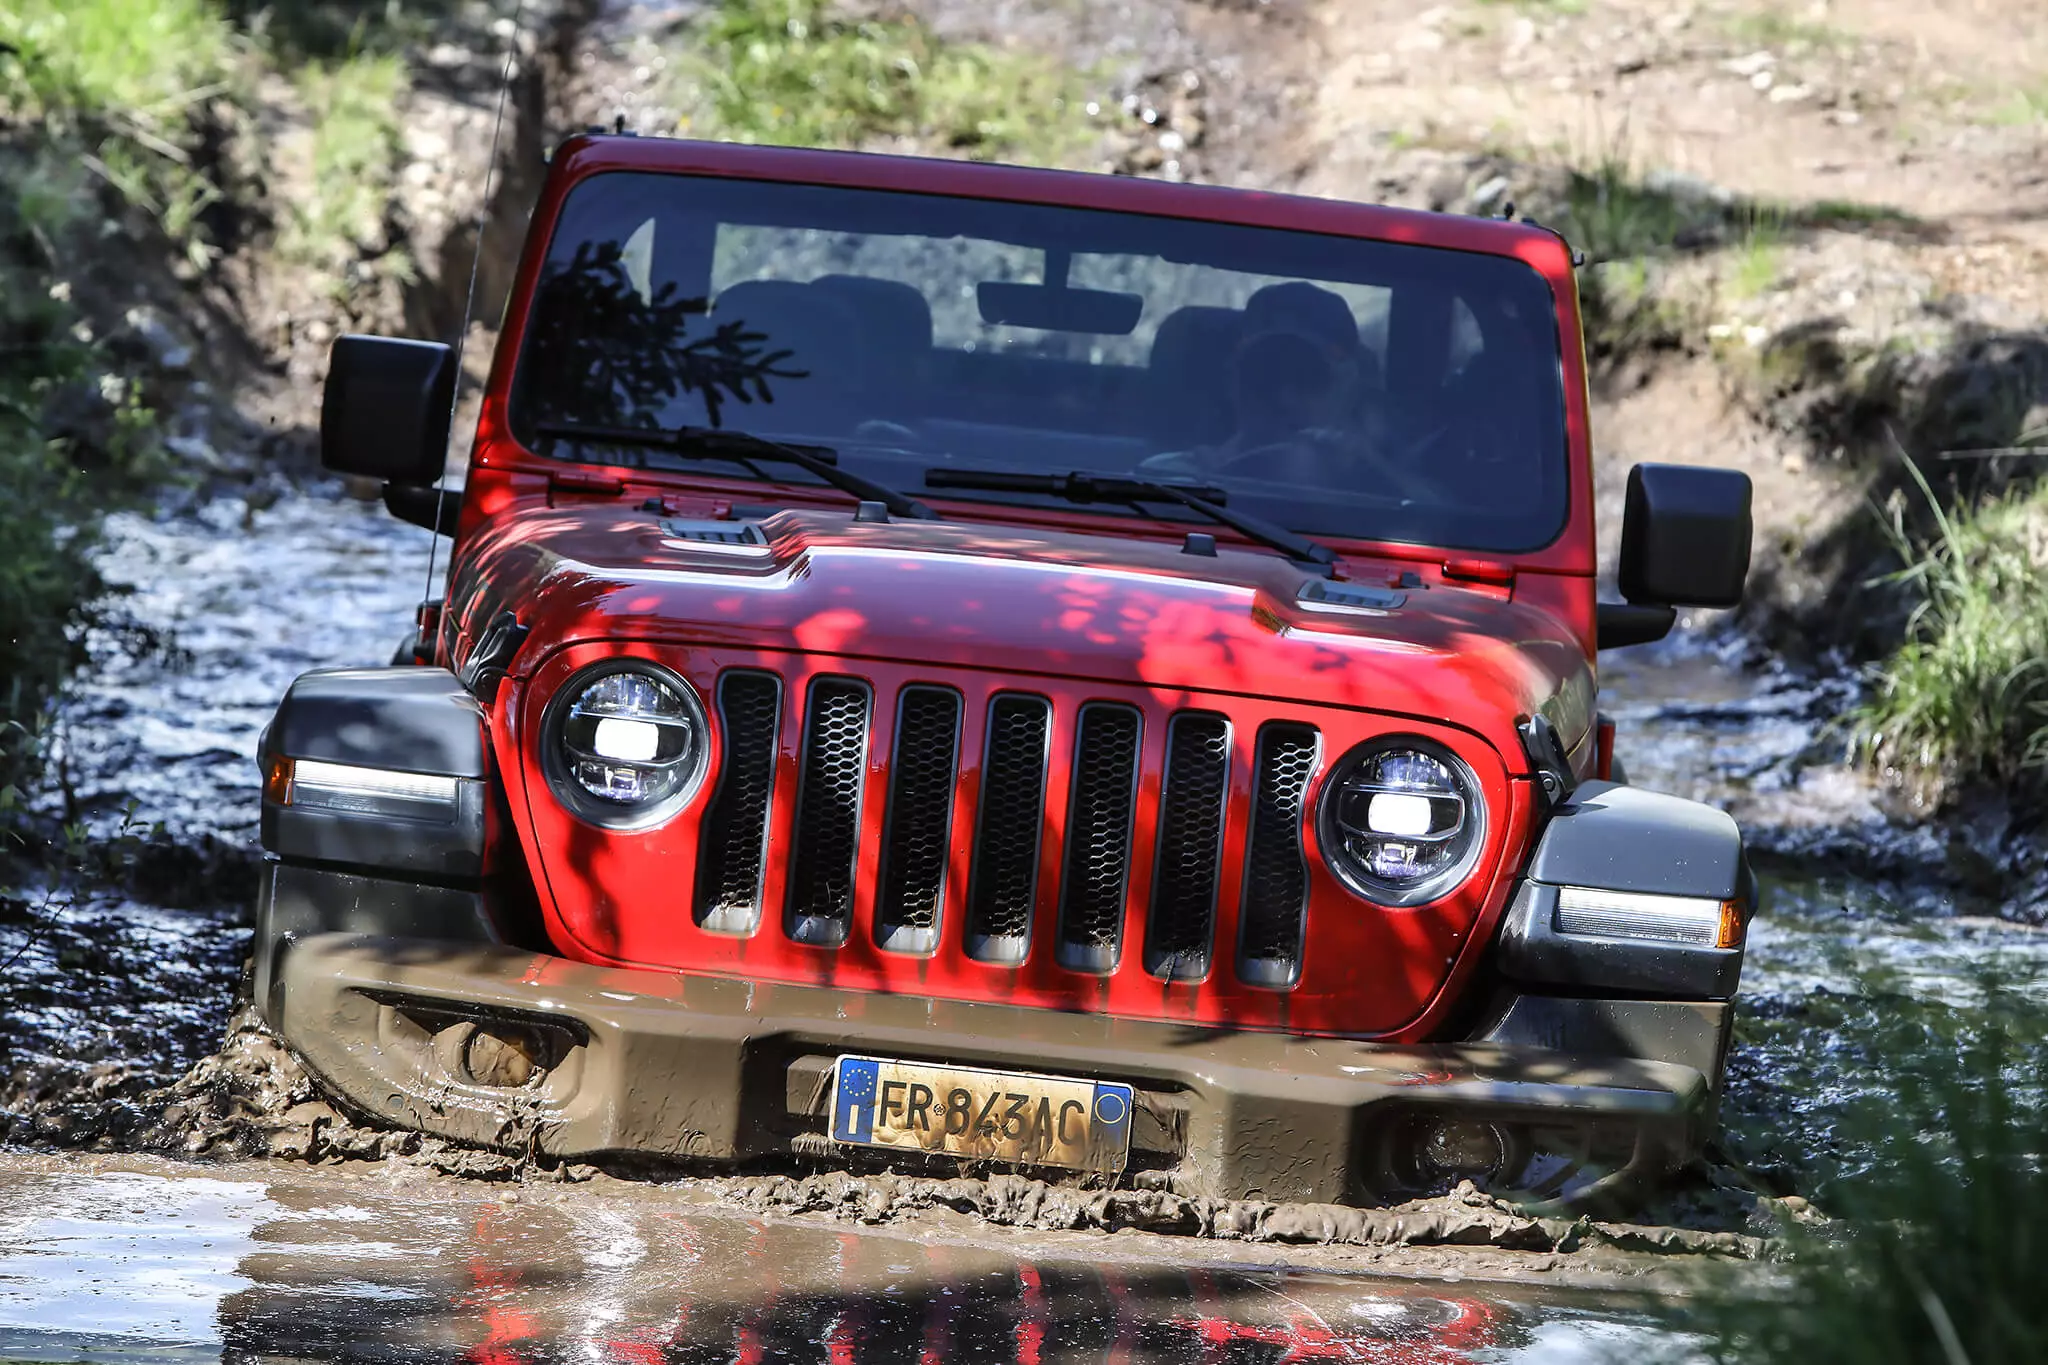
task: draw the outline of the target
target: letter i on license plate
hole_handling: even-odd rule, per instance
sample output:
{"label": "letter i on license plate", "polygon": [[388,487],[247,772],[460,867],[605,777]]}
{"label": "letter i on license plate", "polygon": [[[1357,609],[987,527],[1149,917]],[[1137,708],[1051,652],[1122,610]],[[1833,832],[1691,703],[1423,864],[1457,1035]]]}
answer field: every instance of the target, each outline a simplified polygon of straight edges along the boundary
{"label": "letter i on license plate", "polygon": [[835,1064],[830,1135],[837,1142],[1035,1165],[1051,1165],[1115,1172],[1125,1167],[1129,1145],[1133,1089],[1123,1084],[980,1069],[904,1063],[857,1056],[841,1056]]}

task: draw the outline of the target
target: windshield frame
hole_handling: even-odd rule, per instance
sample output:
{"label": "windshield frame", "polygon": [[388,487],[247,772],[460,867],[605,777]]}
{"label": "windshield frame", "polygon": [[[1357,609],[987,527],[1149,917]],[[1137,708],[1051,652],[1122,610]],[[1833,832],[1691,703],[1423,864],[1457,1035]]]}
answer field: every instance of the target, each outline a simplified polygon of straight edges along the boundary
{"label": "windshield frame", "polygon": [[[1516,260],[1538,276],[1547,293],[1556,353],[1564,489],[1558,524],[1547,540],[1523,550],[1462,547],[1446,536],[1425,541],[1295,526],[1345,552],[1423,561],[1462,551],[1534,569],[1589,576],[1594,570],[1591,452],[1587,429],[1589,397],[1575,276],[1568,248],[1553,231],[1522,224],[1355,203],[1110,176],[896,156],[603,136],[572,137],[557,153],[527,240],[484,402],[474,463],[483,468],[518,466],[533,471],[560,469],[565,463],[632,470],[635,480],[678,485],[751,502],[819,501],[824,488],[808,479],[761,481],[736,471],[655,469],[638,460],[609,460],[585,450],[576,457],[540,453],[514,437],[509,418],[536,288],[562,223],[565,202],[591,179],[623,171],[885,191],[1109,212],[1126,216],[1180,219],[1467,252]],[[971,495],[912,489],[975,520],[1014,520],[1099,532],[1154,522],[1159,534],[1180,534],[1189,521],[1174,514],[1135,516],[1127,509],[1085,508],[1034,497]]]}

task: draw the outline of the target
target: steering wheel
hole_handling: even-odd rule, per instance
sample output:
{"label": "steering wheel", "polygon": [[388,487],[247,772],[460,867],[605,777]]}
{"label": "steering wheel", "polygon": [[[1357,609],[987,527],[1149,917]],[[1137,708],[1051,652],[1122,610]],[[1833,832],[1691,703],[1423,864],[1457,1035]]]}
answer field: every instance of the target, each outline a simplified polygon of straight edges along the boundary
{"label": "steering wheel", "polygon": [[1459,467],[1470,468],[1479,463],[1512,460],[1516,445],[1511,427],[1496,415],[1467,413],[1441,422],[1406,444],[1398,460],[1405,469],[1435,486],[1439,500],[1448,495],[1455,500],[1467,500],[1473,492],[1474,480],[1449,471]]}
{"label": "steering wheel", "polygon": [[858,423],[852,433],[855,439],[865,443],[911,449],[919,447],[923,441],[922,435],[910,426],[889,419],[871,418]]}

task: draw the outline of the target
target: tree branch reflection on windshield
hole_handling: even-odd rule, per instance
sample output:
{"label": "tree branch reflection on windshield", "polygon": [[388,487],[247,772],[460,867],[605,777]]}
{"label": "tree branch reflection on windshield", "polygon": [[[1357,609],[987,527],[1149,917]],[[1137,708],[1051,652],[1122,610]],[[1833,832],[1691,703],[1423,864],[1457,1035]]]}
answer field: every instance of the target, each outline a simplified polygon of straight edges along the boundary
{"label": "tree branch reflection on windshield", "polygon": [[526,359],[535,371],[548,376],[545,386],[528,391],[544,396],[551,415],[573,415],[581,421],[622,426],[656,425],[673,399],[690,392],[702,396],[708,425],[721,426],[727,401],[774,403],[770,379],[805,379],[810,372],[785,365],[795,354],[790,348],[769,349],[769,337],[738,319],[716,325],[710,334],[686,340],[692,319],[708,312],[704,298],[678,296],[673,280],[645,293],[629,278],[618,242],[580,242],[569,261],[550,265],[536,291]]}

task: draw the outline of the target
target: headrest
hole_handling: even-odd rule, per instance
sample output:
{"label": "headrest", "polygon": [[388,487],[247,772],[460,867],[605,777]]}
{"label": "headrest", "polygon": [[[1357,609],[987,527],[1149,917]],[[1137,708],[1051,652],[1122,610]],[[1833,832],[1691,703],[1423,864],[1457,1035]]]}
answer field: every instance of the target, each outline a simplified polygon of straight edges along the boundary
{"label": "headrest", "polygon": [[714,298],[710,318],[715,327],[740,319],[749,331],[763,334],[762,352],[791,351],[783,366],[804,371],[828,384],[846,384],[858,380],[859,347],[858,322],[847,302],[795,281],[751,280],[730,285]]}
{"label": "headrest", "polygon": [[921,291],[906,282],[847,274],[829,274],[812,281],[811,287],[846,302],[858,315],[867,338],[889,349],[915,351],[929,349],[933,340],[933,322],[929,303]]}
{"label": "headrest", "polygon": [[1301,280],[1265,286],[1253,293],[1244,308],[1246,334],[1268,331],[1288,331],[1308,336],[1348,354],[1359,349],[1361,343],[1357,321],[1345,299],[1330,291]]}

